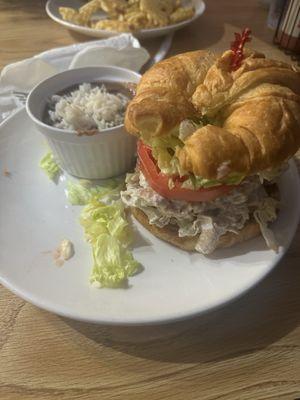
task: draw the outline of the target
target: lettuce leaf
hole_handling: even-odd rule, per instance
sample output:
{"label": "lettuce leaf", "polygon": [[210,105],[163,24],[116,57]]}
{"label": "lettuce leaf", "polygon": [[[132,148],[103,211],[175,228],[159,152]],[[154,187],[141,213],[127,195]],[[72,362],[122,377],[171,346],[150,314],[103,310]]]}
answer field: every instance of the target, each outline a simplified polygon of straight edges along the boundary
{"label": "lettuce leaf", "polygon": [[91,181],[83,180],[78,183],[72,181],[68,181],[67,184],[66,194],[69,201],[72,205],[86,205],[91,199],[95,197],[99,200],[111,201],[120,197],[120,191],[124,185],[124,179],[110,179],[103,182],[102,185],[92,186]]}
{"label": "lettuce leaf", "polygon": [[90,279],[91,283],[97,286],[114,288],[126,284],[128,277],[133,275],[138,272],[139,266],[138,262],[133,257],[130,251],[119,242],[115,237],[103,232],[97,239],[93,247],[93,253],[94,265]]}
{"label": "lettuce leaf", "polygon": [[103,185],[92,186],[91,182],[87,181],[82,181],[78,183],[73,181],[68,182],[66,191],[69,201],[74,205],[85,205],[80,215],[80,223],[84,230],[85,238],[92,248],[93,260],[93,267],[90,278],[92,284],[99,287],[107,287],[114,288],[126,285],[128,278],[139,271],[140,267],[139,263],[134,259],[128,247],[132,241],[132,233],[126,217],[124,206],[120,199],[120,191],[124,185],[124,179],[111,179],[104,182]]}
{"label": "lettuce leaf", "polygon": [[110,205],[107,205],[93,198],[82,211],[80,215],[80,222],[85,231],[85,237],[88,242],[92,244],[96,242],[98,236],[103,233],[107,233],[119,240],[126,246],[130,244],[132,238],[128,223],[126,219],[123,203],[119,200],[114,202]]}
{"label": "lettuce leaf", "polygon": [[176,175],[183,176],[188,173],[180,166],[178,159],[175,155],[176,149],[184,145],[184,141],[187,137],[204,124],[201,118],[196,121],[190,118],[184,120],[178,125],[173,128],[168,135],[157,137],[143,138],[146,144],[150,146],[152,150],[152,154],[156,161],[159,168],[164,174],[169,175]]}
{"label": "lettuce leaf", "polygon": [[61,173],[61,169],[55,160],[52,152],[48,152],[40,161],[39,165],[50,179],[53,180],[57,179],[58,177]]}
{"label": "lettuce leaf", "polygon": [[195,177],[195,188],[207,188],[224,184],[229,185],[237,185],[246,177],[243,175],[234,173],[221,180],[206,179],[204,178],[199,177]]}
{"label": "lettuce leaf", "polygon": [[232,185],[238,185],[245,177],[244,175],[240,174],[232,174],[222,180],[218,180],[208,179],[191,175],[190,174],[188,179],[182,183],[182,187],[187,189],[191,189],[193,190],[203,188],[208,188],[216,186],[219,186],[223,184]]}
{"label": "lettuce leaf", "polygon": [[132,240],[131,230],[126,219],[124,207],[121,201],[115,201],[110,205],[104,204],[94,197],[86,206],[83,210],[80,217],[80,222],[84,229],[86,240],[91,244],[93,254],[94,264],[90,280],[92,284],[102,287],[118,287],[126,284],[128,278],[139,271],[140,267],[138,262],[133,258],[132,253],[127,249]]}
{"label": "lettuce leaf", "polygon": [[177,157],[175,156],[175,152],[177,147],[182,147],[183,143],[178,137],[171,135],[163,137],[153,138],[147,143],[151,146],[153,156],[156,160],[158,166],[163,173],[169,175],[178,175],[182,176],[187,173],[180,167]]}
{"label": "lettuce leaf", "polygon": [[[80,215],[80,221],[85,233],[85,239],[91,244],[94,263],[90,279],[91,283],[100,287],[109,287],[113,288],[126,285],[128,278],[140,270],[140,265],[134,258],[128,247],[132,240],[131,230],[127,220],[123,204],[120,199],[120,192],[124,186],[124,178],[108,179],[100,185],[94,186],[91,181],[85,180],[77,182],[69,180],[67,184],[66,194],[69,201],[72,205],[85,205]],[[48,152],[40,161],[40,166],[51,180],[55,180],[62,171],[56,162],[52,153]]]}

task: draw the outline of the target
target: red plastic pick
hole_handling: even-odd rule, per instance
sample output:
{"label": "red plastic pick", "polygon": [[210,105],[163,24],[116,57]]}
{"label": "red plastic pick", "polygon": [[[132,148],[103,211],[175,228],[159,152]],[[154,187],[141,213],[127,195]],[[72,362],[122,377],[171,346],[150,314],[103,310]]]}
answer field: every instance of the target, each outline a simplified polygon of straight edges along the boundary
{"label": "red plastic pick", "polygon": [[235,33],[235,39],[231,44],[231,49],[233,53],[231,61],[231,69],[234,71],[238,69],[241,65],[241,63],[244,57],[243,52],[243,50],[245,43],[251,41],[251,31],[249,28],[245,28],[242,32],[242,34],[238,33]]}

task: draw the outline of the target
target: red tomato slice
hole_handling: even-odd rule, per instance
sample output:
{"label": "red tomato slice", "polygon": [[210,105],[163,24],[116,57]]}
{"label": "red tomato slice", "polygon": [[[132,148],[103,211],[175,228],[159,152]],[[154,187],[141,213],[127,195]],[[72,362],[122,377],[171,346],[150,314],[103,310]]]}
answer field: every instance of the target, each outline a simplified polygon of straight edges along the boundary
{"label": "red tomato slice", "polygon": [[209,188],[202,188],[195,190],[183,188],[181,186],[184,181],[188,177],[177,177],[173,180],[174,186],[171,190],[168,185],[169,179],[170,177],[160,172],[160,171],[152,155],[151,148],[140,141],[138,141],[138,146],[139,166],[147,181],[152,188],[153,189],[162,196],[169,199],[183,200],[191,202],[211,201],[229,192],[235,186],[225,185],[221,185]]}

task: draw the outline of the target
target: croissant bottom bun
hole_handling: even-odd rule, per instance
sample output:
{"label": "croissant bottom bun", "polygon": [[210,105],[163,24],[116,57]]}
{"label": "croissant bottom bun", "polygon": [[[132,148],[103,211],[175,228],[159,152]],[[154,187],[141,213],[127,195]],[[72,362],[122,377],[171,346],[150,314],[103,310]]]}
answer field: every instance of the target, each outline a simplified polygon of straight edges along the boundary
{"label": "croissant bottom bun", "polygon": [[[160,239],[165,241],[175,246],[187,251],[194,251],[198,240],[199,235],[191,237],[192,236],[180,237],[178,235],[178,229],[172,225],[168,225],[162,228],[155,225],[150,224],[148,218],[145,213],[141,210],[135,207],[131,207],[131,211],[136,220],[137,220],[149,231],[154,235]],[[236,244],[243,242],[260,235],[260,229],[258,224],[253,220],[249,220],[245,225],[237,234],[229,232],[220,237],[216,248],[224,248],[233,246]]]}

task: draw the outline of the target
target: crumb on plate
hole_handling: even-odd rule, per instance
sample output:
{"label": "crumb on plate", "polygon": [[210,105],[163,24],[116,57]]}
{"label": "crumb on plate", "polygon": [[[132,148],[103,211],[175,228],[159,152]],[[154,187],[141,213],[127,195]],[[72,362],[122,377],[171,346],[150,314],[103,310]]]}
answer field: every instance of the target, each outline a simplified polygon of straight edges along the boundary
{"label": "crumb on plate", "polygon": [[57,266],[62,266],[64,263],[66,261],[73,257],[74,253],[75,253],[73,244],[70,240],[66,239],[63,239],[60,243],[58,247],[52,252],[52,256],[54,261]]}
{"label": "crumb on plate", "polygon": [[7,177],[11,177],[11,172],[6,168],[4,168],[3,171],[3,176]]}

